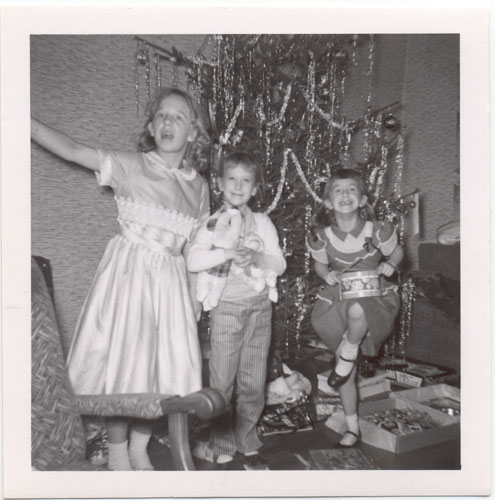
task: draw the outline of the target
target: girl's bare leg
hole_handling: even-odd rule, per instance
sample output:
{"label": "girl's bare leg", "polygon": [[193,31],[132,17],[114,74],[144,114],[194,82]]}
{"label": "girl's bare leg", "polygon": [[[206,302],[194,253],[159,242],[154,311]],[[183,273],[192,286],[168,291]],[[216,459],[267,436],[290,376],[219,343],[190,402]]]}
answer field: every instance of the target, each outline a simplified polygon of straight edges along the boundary
{"label": "girl's bare leg", "polygon": [[366,336],[368,326],[365,314],[363,309],[359,303],[355,303],[348,309],[347,320],[347,332],[339,348],[340,354],[337,358],[335,372],[341,377],[347,376],[355,366],[355,362],[358,356],[359,346],[362,340]]}
{"label": "girl's bare leg", "polygon": [[350,447],[354,446],[360,439],[360,435],[357,411],[358,405],[358,393],[356,379],[357,368],[354,367],[347,381],[339,388],[340,396],[345,415],[346,425],[346,431],[339,443],[341,446]]}

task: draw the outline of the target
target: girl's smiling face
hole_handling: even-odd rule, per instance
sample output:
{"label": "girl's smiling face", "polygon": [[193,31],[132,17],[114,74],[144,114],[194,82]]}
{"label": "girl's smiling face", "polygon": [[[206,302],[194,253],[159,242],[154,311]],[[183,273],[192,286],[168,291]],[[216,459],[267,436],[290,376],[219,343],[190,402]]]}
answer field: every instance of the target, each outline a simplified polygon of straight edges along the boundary
{"label": "girl's smiling face", "polygon": [[227,168],[223,176],[218,179],[219,190],[222,191],[226,202],[242,210],[246,207],[251,197],[256,194],[256,182],[254,172],[240,165]]}
{"label": "girl's smiling face", "polygon": [[152,120],[148,125],[150,133],[153,137],[155,141],[157,153],[165,159],[172,160],[173,163],[175,159],[181,160],[185,152],[188,143],[194,140],[196,132],[194,127],[190,109],[185,99],[178,95],[171,94],[162,100]]}
{"label": "girl's smiling face", "polygon": [[325,202],[328,208],[332,209],[337,213],[345,214],[350,213],[357,212],[359,208],[364,206],[367,201],[367,197],[361,191],[358,182],[354,179],[346,178],[344,179],[337,179],[333,181],[331,188],[326,201]]}

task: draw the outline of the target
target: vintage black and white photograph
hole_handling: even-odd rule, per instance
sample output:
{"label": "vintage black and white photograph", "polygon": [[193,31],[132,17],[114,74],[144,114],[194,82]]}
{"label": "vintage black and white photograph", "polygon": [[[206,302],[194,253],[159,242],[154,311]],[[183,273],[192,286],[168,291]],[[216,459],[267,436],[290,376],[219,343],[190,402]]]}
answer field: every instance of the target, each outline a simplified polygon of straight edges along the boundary
{"label": "vintage black and white photograph", "polygon": [[[463,48],[463,30],[370,29],[297,29],[286,30],[252,26],[241,32],[224,25],[212,30],[137,29],[98,31],[35,30],[24,35],[29,106],[23,116],[28,176],[29,243],[25,258],[30,286],[29,360],[28,455],[23,469],[42,481],[41,497],[50,490],[43,473],[93,471],[97,479],[85,496],[126,496],[111,476],[160,484],[159,473],[191,472],[186,482],[204,481],[212,489],[202,496],[223,496],[244,483],[247,495],[275,494],[275,477],[304,477],[308,495],[332,496],[331,479],[337,477],[341,496],[355,488],[338,471],[364,471],[377,484],[402,472],[426,473],[427,482],[443,475],[468,472],[470,461],[466,414],[479,413],[463,348],[467,334],[478,344],[480,361],[489,330],[466,331],[466,305],[474,303],[488,312],[486,300],[461,299],[474,281],[461,272],[462,219],[465,208],[464,169],[473,169],[477,187],[488,184],[487,167],[463,162]],[[484,230],[489,213],[469,213],[473,232]],[[132,490],[132,496],[169,496],[176,490]],[[384,492],[410,494],[416,487],[409,483],[404,490],[384,487]],[[117,488],[97,494],[100,480]],[[220,479],[237,484],[221,491],[216,488]],[[479,366],[482,390],[487,390],[486,372]],[[281,495],[303,492],[279,486]],[[485,191],[481,187],[479,205],[486,208]],[[51,496],[65,495],[58,486]],[[433,484],[426,494],[439,492]]]}

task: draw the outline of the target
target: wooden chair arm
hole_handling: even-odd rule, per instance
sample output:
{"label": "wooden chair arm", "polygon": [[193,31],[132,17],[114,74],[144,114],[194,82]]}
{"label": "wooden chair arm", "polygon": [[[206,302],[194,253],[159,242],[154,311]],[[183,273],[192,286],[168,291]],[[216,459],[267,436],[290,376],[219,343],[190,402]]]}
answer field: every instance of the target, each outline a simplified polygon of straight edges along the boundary
{"label": "wooden chair arm", "polygon": [[208,419],[221,414],[226,410],[226,402],[222,394],[214,389],[206,388],[182,397],[173,395],[156,394],[152,393],[95,395],[76,395],[74,398],[75,410],[82,415],[113,416],[121,416],[148,419],[156,419],[166,415],[179,413],[194,414],[203,419]]}
{"label": "wooden chair arm", "polygon": [[206,388],[182,397],[169,395],[144,393],[138,394],[86,395],[74,396],[75,409],[82,415],[115,416],[130,417],[146,419],[156,419],[168,415],[169,423],[169,434],[171,455],[175,470],[195,470],[190,450],[188,423],[188,414],[194,414],[203,419],[208,419],[219,415],[226,411],[227,404],[223,395],[217,390],[210,388]]}

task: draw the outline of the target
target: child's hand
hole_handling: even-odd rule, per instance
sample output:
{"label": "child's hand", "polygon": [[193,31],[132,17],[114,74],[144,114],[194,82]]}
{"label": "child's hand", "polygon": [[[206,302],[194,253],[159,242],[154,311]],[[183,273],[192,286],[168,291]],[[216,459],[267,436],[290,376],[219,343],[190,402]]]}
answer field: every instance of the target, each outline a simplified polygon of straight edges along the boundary
{"label": "child's hand", "polygon": [[234,249],[234,253],[233,262],[240,267],[246,267],[257,262],[258,252],[248,248],[244,247],[239,247]]}
{"label": "child's hand", "polygon": [[331,286],[334,286],[338,284],[340,280],[340,273],[336,271],[329,271],[325,278],[325,282]]}
{"label": "child's hand", "polygon": [[377,270],[378,274],[382,274],[387,277],[391,276],[395,273],[396,269],[393,265],[387,262],[383,262],[378,266]]}

